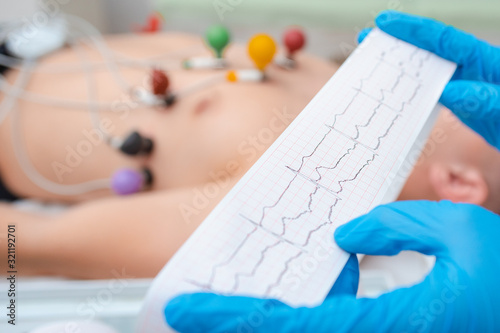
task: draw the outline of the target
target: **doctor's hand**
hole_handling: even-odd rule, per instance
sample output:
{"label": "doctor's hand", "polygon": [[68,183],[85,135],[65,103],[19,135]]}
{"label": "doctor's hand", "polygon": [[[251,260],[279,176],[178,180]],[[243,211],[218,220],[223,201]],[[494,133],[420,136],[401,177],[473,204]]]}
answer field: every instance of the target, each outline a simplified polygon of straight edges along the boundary
{"label": "doctor's hand", "polygon": [[[431,19],[402,13],[395,11],[383,11],[375,20],[376,25],[383,31],[395,37],[432,52],[459,65],[451,81],[446,87],[441,97],[440,102],[456,114],[463,122],[482,136],[492,145],[500,150],[500,48],[491,45],[469,34]],[[359,35],[358,39],[362,41],[371,29],[364,29]]]}
{"label": "doctor's hand", "polygon": [[432,271],[421,283],[409,288],[402,288],[373,299],[356,299],[354,295],[329,296],[322,305],[314,308],[293,308],[276,300],[265,300],[242,297],[229,297],[203,293],[179,296],[171,301],[165,309],[166,320],[175,329],[181,332],[408,332],[492,332],[500,331],[500,289],[497,284],[500,271],[500,217],[480,207],[468,204],[455,204],[448,202],[407,201],[377,207],[371,212],[339,228],[334,235],[337,242],[347,252],[374,255],[394,255],[406,249],[436,256],[436,263]]}

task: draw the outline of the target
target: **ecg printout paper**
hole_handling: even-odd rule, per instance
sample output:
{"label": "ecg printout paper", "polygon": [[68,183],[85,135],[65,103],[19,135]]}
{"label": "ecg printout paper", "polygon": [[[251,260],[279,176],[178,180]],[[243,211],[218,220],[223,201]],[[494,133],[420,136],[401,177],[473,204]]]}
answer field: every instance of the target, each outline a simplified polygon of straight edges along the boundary
{"label": "ecg printout paper", "polygon": [[436,104],[442,91],[454,72],[456,65],[375,29],[356,50],[295,120],[213,211],[158,275],[147,296],[138,327],[139,332],[170,332],[163,313],[165,306],[172,297],[185,292],[205,291],[279,299],[293,306],[313,306],[322,302],[347,261],[349,255],[337,247],[333,239],[333,232],[337,227],[383,203],[395,200],[419,153],[437,115]]}

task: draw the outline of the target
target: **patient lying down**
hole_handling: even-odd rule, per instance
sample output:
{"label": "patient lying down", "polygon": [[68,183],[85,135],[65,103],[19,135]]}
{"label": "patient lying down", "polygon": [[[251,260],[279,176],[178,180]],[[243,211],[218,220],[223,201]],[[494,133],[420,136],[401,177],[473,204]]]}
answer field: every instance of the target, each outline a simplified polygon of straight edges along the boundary
{"label": "patient lying down", "polygon": [[[169,109],[151,107],[129,110],[121,103],[126,98],[104,66],[95,74],[99,101],[117,104],[116,112],[101,113],[101,119],[106,119],[115,136],[126,136],[133,128],[156,141],[152,156],[139,158],[123,155],[97,139],[88,114],[79,110],[36,104],[23,100],[18,101],[22,132],[28,154],[39,172],[50,180],[63,184],[73,184],[108,177],[117,169],[127,167],[137,169],[148,167],[154,175],[155,182],[149,191],[126,197],[118,197],[107,191],[96,191],[89,194],[69,197],[51,194],[33,184],[21,170],[15,157],[11,137],[10,117],[0,128],[1,155],[0,160],[0,174],[3,182],[17,197],[70,204],[70,208],[55,217],[21,212],[6,203],[0,205],[0,228],[5,231],[8,224],[16,224],[19,242],[18,253],[18,271],[25,275],[58,275],[76,278],[108,278],[118,271],[134,277],[151,277],[155,275],[245,172],[292,121],[322,86],[335,72],[337,66],[309,55],[298,55],[298,69],[287,71],[271,66],[267,73],[270,79],[264,83],[222,83],[208,87],[181,99]],[[500,213],[500,156],[480,138],[462,124],[447,111],[443,111],[424,151],[400,196],[400,200],[419,199],[439,200],[443,199],[478,204]],[[144,36],[121,36],[108,39],[108,43],[113,52],[137,59],[142,59],[177,49],[193,50],[200,42],[197,37],[177,34],[160,34]],[[84,71],[52,73],[39,71],[34,74],[26,89],[32,92],[48,96],[83,101],[87,101],[86,75]],[[214,71],[184,71],[179,69],[169,71],[173,89],[182,89],[213,75]],[[38,67],[79,63],[78,56],[70,49],[65,49],[43,59]],[[234,67],[248,68],[252,65],[242,46],[232,44],[226,56]],[[132,84],[141,85],[150,72],[145,68],[120,68],[123,76]],[[92,143],[92,151],[85,156],[71,156],[83,139]],[[103,62],[95,49],[86,46],[83,51],[94,63]],[[6,263],[4,250],[0,250],[0,267]],[[10,71],[8,81],[15,82],[17,72]],[[165,63],[181,62],[181,56],[173,57]],[[201,46],[195,54],[184,54],[183,57],[200,55]]]}

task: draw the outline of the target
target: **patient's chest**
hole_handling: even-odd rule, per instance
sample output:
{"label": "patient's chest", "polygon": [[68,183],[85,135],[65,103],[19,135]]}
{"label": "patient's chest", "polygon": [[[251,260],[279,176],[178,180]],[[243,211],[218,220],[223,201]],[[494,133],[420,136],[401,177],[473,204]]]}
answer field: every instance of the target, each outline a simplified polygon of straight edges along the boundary
{"label": "patient's chest", "polygon": [[[303,73],[298,72],[291,76],[276,69],[269,75],[275,79],[263,84],[240,84],[221,83],[196,92],[180,100],[172,108],[144,107],[137,108],[131,103],[129,94],[117,85],[116,78],[104,69],[95,71],[91,77],[97,95],[91,98],[88,89],[88,76],[81,72],[61,73],[36,73],[29,82],[27,90],[51,99],[84,103],[88,101],[111,104],[113,108],[99,113],[98,122],[111,137],[124,138],[134,129],[153,139],[155,144],[152,155],[147,157],[129,157],[109,146],[97,132],[85,107],[64,107],[24,100],[18,102],[19,126],[13,127],[10,118],[0,126],[0,171],[5,182],[13,191],[22,196],[61,201],[80,201],[112,194],[106,190],[76,197],[63,197],[46,192],[32,183],[21,170],[14,154],[12,133],[18,133],[30,160],[38,173],[52,182],[67,185],[108,178],[120,168],[150,168],[154,176],[153,190],[164,190],[193,186],[212,181],[225,173],[240,174],[251,166],[307,103],[314,93],[329,76],[325,66],[316,66],[313,70],[306,67],[304,62],[302,67]],[[170,43],[153,42],[143,39],[124,39],[114,44],[115,51],[139,58],[162,51],[158,47],[199,43],[198,39],[174,35]],[[211,75],[211,73],[187,73],[179,71],[170,71],[173,89],[181,90]],[[120,75],[133,85],[141,85],[148,81],[148,69],[120,68]],[[44,61],[44,65],[75,63],[75,54],[65,50]],[[302,83],[301,75],[315,79],[304,87],[293,83],[290,78]],[[244,59],[244,48],[234,48],[235,59]],[[94,62],[100,59],[89,51],[89,59]],[[239,66],[243,67],[251,65],[243,61]],[[11,75],[10,80],[14,81],[16,75]]]}

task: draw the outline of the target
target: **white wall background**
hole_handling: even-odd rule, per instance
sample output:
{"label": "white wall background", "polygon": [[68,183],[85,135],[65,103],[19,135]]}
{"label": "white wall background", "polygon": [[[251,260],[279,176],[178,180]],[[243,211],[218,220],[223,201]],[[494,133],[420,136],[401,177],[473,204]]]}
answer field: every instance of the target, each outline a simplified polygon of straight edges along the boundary
{"label": "white wall background", "polygon": [[133,25],[144,22],[147,17],[152,10],[151,1],[147,0],[0,0],[0,22],[6,22],[21,19],[32,19],[37,11],[44,11],[50,13],[59,9],[65,12],[77,15],[87,20],[100,29],[103,33],[108,33],[125,32],[130,31]]}
{"label": "white wall background", "polygon": [[5,0],[0,0],[0,22],[4,22],[13,19],[19,18],[24,15],[34,12],[36,5],[36,0],[21,0],[17,1]]}

